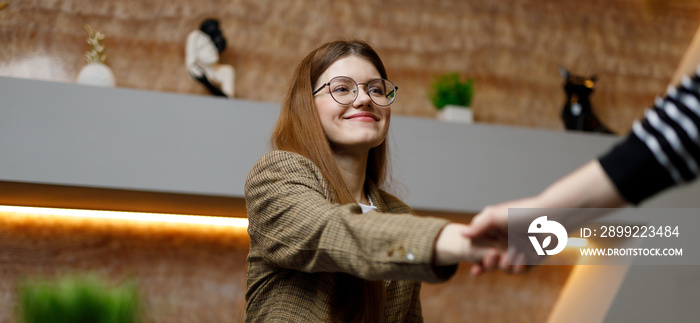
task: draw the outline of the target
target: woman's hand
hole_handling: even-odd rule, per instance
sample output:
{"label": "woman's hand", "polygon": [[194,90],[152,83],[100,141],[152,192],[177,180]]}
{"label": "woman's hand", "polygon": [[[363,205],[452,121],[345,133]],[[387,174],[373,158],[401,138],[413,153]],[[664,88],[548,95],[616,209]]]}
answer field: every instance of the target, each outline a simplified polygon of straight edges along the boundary
{"label": "woman's hand", "polygon": [[[508,248],[508,208],[533,208],[537,203],[535,198],[528,198],[504,203],[487,207],[474,217],[469,225],[461,232],[465,237],[471,239],[492,241],[492,243],[501,245],[500,253],[495,262],[489,261],[475,262],[471,269],[471,275],[478,276],[486,271],[498,269],[511,273],[523,273],[529,268],[526,264],[526,258],[524,253],[519,251],[514,248]],[[512,223],[521,222],[519,225],[526,227],[534,218],[528,217],[524,217],[520,219],[511,219]]]}
{"label": "woman's hand", "polygon": [[454,223],[450,223],[443,228],[436,241],[435,246],[434,261],[435,265],[440,266],[452,265],[467,261],[476,264],[484,264],[483,266],[487,268],[494,268],[498,262],[501,252],[493,241],[486,239],[471,239],[465,236],[464,232],[468,229],[468,225]]}

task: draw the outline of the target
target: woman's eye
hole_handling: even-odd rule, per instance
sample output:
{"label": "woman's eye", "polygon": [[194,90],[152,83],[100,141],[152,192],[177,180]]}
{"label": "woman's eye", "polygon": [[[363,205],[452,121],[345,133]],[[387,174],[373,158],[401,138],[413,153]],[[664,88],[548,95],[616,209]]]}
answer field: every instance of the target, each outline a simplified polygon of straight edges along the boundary
{"label": "woman's eye", "polygon": [[377,95],[384,95],[384,91],[381,88],[377,87],[373,87],[369,89],[369,93]]}
{"label": "woman's eye", "polygon": [[344,93],[349,91],[349,89],[345,86],[339,86],[335,88],[334,87],[333,92],[338,93]]}

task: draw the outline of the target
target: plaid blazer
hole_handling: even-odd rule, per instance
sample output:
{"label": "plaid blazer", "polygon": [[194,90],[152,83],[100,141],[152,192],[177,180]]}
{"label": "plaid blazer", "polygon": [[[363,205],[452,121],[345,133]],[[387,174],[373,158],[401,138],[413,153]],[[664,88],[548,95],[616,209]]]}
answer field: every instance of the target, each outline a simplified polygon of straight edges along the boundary
{"label": "plaid blazer", "polygon": [[409,207],[395,197],[370,184],[369,195],[378,210],[363,215],[358,204],[339,205],[331,202],[331,188],[315,164],[301,155],[284,151],[273,151],[263,156],[252,168],[245,183],[245,197],[249,221],[250,251],[247,259],[246,322],[321,322],[329,317],[329,301],[334,292],[335,281],[341,278],[343,273],[369,280],[384,280],[387,298],[384,313],[384,322],[422,322],[420,298],[420,281],[441,282],[452,276],[457,266],[435,267],[431,265],[435,239],[448,220],[413,216]]}

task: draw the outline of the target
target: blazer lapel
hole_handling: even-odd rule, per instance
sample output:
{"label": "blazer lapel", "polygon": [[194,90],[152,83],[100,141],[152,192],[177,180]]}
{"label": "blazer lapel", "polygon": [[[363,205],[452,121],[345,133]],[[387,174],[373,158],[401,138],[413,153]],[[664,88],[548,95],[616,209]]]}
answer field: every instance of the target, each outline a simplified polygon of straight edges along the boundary
{"label": "blazer lapel", "polygon": [[367,188],[369,196],[372,202],[377,209],[377,211],[387,213],[391,211],[384,200],[377,185],[370,180],[367,180]]}

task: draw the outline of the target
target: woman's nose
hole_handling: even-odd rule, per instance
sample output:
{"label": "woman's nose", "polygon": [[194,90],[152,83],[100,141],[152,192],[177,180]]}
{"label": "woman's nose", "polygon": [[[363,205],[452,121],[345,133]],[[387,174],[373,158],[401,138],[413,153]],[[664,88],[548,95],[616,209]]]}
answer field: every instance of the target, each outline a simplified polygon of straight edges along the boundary
{"label": "woman's nose", "polygon": [[358,96],[354,102],[353,105],[355,107],[361,107],[367,105],[371,102],[371,99],[367,92],[360,89],[358,89]]}

